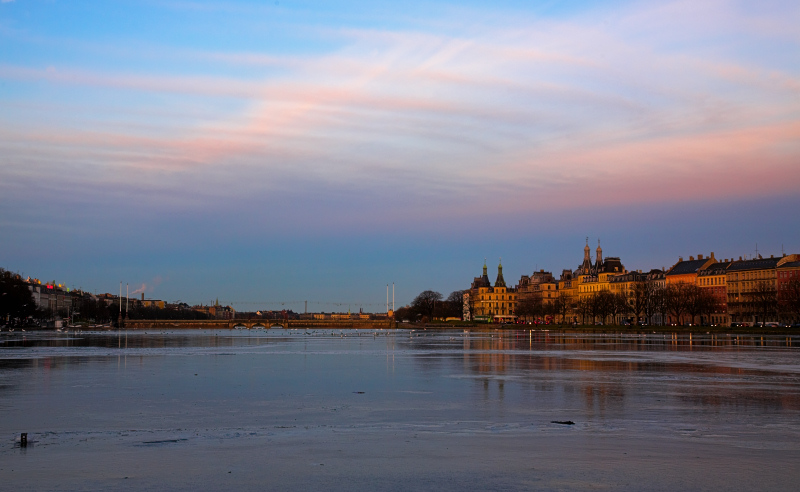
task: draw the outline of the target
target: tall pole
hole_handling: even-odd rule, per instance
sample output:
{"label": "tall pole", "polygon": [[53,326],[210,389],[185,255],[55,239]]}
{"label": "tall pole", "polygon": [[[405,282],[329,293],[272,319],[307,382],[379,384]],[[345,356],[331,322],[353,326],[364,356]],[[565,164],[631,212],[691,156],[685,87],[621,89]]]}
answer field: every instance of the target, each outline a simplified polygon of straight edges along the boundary
{"label": "tall pole", "polygon": [[129,320],[129,285],[130,284],[126,283],[126,304],[125,311],[126,315],[125,318]]}
{"label": "tall pole", "polygon": [[393,281],[392,288],[392,310],[394,313],[395,309],[395,290],[394,283]]}
{"label": "tall pole", "polygon": [[389,293],[388,284],[387,282],[386,291],[386,311],[388,315],[389,307]]}
{"label": "tall pole", "polygon": [[120,281],[119,295],[118,299],[120,306],[120,308],[118,320],[118,326],[121,330],[122,324],[122,311],[121,292],[121,284],[122,282]]}

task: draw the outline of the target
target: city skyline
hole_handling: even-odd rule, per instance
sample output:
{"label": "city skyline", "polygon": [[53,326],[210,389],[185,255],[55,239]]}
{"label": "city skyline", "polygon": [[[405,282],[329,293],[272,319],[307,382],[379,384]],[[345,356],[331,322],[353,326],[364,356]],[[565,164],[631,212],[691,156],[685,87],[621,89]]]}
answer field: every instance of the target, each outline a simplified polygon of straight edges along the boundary
{"label": "city skyline", "polygon": [[442,3],[322,2],[82,2],[58,3],[20,0],[0,2],[0,261],[10,271],[113,293],[121,279],[150,297],[190,302],[322,299],[333,302],[383,303],[386,283],[396,285],[398,307],[426,288],[447,293],[467,288],[487,257],[490,268],[502,257],[508,283],[541,268],[555,273],[580,263],[585,237],[600,238],[606,255],[620,257],[627,270],[669,268],[680,257],[715,252],[717,258],[755,255],[756,244],[763,255],[800,252],[800,193],[800,61],[800,6],[786,0],[751,5],[745,2],[552,2]]}

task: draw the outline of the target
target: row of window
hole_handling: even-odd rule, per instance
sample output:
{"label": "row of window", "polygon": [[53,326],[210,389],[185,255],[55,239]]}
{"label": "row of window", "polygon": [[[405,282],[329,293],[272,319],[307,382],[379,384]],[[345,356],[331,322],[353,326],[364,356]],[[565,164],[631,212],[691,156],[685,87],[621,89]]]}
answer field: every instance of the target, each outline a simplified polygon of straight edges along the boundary
{"label": "row of window", "polygon": [[729,274],[733,280],[749,280],[754,279],[775,278],[774,271],[770,270],[761,270],[759,271],[744,272],[740,274],[736,273]]}

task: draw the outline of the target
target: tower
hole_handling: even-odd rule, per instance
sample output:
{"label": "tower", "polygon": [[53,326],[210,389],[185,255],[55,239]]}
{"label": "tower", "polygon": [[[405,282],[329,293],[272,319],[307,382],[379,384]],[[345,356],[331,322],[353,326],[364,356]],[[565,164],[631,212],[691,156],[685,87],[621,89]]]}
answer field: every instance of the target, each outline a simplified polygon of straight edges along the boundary
{"label": "tower", "polygon": [[497,278],[495,283],[495,287],[506,287],[506,283],[505,283],[502,271],[502,264],[500,259],[500,263],[498,265],[498,273]]}
{"label": "tower", "polygon": [[601,267],[603,262],[602,257],[602,249],[600,245],[600,241],[598,238],[598,246],[596,250],[597,259],[596,260],[596,265],[598,269]]}

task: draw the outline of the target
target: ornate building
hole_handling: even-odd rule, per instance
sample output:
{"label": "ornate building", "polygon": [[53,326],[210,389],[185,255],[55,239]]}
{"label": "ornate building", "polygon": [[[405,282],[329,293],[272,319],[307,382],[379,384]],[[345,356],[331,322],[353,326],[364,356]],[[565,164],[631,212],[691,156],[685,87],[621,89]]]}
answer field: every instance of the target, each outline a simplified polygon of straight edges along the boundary
{"label": "ornate building", "polygon": [[507,287],[502,270],[502,264],[498,264],[498,274],[493,287],[489,280],[486,263],[484,263],[482,276],[475,277],[470,288],[467,293],[469,308],[469,318],[476,320],[503,321],[510,321],[516,318],[515,312],[517,297],[516,289]]}
{"label": "ornate building", "polygon": [[587,237],[587,243],[584,249],[584,259],[582,263],[573,273],[573,278],[578,282],[573,282],[577,288],[577,295],[579,299],[585,299],[601,291],[610,289],[609,278],[613,276],[620,275],[627,273],[619,257],[609,257],[604,260],[601,246],[599,240],[596,250],[596,261],[592,263],[590,257],[590,250]]}

